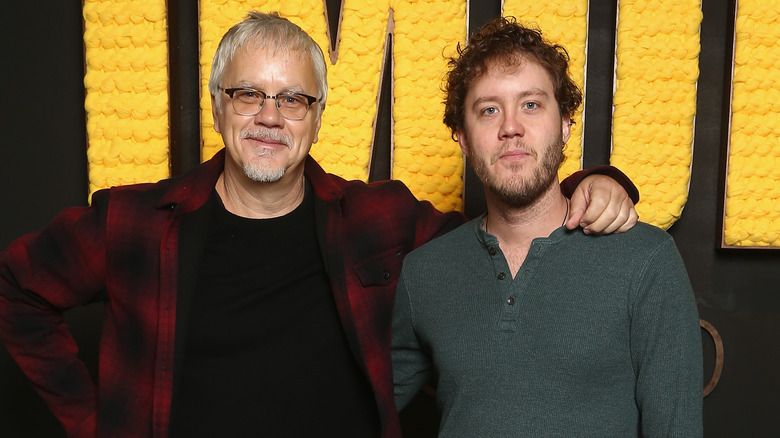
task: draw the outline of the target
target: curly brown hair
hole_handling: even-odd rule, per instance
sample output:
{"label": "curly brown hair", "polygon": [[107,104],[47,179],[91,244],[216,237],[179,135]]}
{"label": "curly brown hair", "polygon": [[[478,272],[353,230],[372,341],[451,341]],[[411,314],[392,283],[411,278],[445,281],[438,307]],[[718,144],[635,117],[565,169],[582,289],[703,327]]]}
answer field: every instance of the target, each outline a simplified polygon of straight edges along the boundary
{"label": "curly brown hair", "polygon": [[449,59],[450,69],[447,74],[445,88],[446,97],[445,102],[444,123],[451,131],[454,139],[454,134],[464,126],[464,101],[470,85],[484,74],[491,62],[496,61],[509,65],[520,62],[529,58],[539,64],[550,74],[554,87],[554,92],[561,115],[571,118],[582,103],[582,93],[569,75],[568,70],[569,55],[565,48],[557,44],[551,44],[544,39],[540,30],[526,27],[517,23],[514,17],[498,17],[485,25],[471,36],[464,47],[458,44],[457,55]]}

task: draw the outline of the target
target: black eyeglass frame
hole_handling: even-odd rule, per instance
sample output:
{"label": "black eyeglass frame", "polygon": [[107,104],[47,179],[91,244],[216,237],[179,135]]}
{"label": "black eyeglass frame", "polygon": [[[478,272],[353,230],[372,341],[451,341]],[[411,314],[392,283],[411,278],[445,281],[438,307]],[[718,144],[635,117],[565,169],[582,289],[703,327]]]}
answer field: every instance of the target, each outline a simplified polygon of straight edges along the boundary
{"label": "black eyeglass frame", "polygon": [[[257,113],[251,114],[245,114],[239,113],[236,109],[236,113],[247,116],[250,116],[258,114],[264,105],[266,99],[271,99],[275,100],[277,109],[284,118],[291,120],[300,120],[304,118],[308,112],[308,108],[313,104],[318,101],[318,98],[298,92],[281,92],[275,95],[269,95],[262,91],[253,88],[243,87],[239,87],[235,88],[221,88],[233,101],[234,99],[234,94],[238,91],[249,91],[258,93],[263,96],[263,102],[259,104]],[[301,118],[290,118],[281,113],[281,104],[279,100],[279,96],[299,96],[304,98],[308,101],[307,111]]]}

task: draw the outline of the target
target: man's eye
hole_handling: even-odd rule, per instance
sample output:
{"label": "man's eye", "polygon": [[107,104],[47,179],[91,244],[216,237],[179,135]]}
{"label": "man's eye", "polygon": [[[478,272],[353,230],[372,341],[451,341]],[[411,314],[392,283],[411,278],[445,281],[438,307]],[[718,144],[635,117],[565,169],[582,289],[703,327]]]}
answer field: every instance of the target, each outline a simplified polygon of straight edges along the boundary
{"label": "man's eye", "polygon": [[299,102],[299,101],[295,96],[291,95],[285,95],[284,98],[284,103],[289,104],[294,104]]}
{"label": "man's eye", "polygon": [[244,90],[237,96],[241,99],[246,100],[256,100],[260,98],[261,97],[259,92],[250,90]]}

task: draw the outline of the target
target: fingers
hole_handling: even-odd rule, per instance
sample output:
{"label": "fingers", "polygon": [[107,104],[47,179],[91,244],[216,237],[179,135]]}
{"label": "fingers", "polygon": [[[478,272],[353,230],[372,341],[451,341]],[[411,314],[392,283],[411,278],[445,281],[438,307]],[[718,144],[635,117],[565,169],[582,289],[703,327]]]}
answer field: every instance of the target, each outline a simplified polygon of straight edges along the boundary
{"label": "fingers", "polygon": [[638,221],[639,217],[634,205],[629,198],[628,202],[629,204],[629,217],[615,232],[621,233],[626,231],[633,227]]}
{"label": "fingers", "polygon": [[[625,232],[635,225],[638,220],[638,215],[631,200],[626,195],[625,199],[619,196],[620,200],[611,197],[608,206],[607,204],[598,216],[591,220],[587,213],[583,217],[581,221],[581,226],[586,234],[600,235],[618,232]],[[596,202],[595,200],[590,204],[592,205]]]}
{"label": "fingers", "polygon": [[574,229],[577,225],[581,226],[586,234],[600,235],[626,231],[636,224],[638,216],[631,200],[622,186],[610,178],[602,175],[590,175],[584,179],[574,192],[571,199],[571,213],[566,223],[567,228]]}
{"label": "fingers", "polygon": [[617,220],[620,210],[614,206],[615,200],[612,198],[606,198],[597,194],[595,198],[592,198],[579,223],[585,233],[598,235],[608,233],[607,229]]}

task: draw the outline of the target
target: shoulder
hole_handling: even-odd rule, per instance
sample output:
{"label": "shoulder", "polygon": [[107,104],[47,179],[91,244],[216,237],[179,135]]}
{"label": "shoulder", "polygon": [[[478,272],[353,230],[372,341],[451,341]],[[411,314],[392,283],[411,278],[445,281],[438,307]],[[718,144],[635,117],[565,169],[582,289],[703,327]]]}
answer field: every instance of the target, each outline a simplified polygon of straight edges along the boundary
{"label": "shoulder", "polygon": [[327,202],[338,202],[343,217],[370,223],[384,223],[398,221],[404,222],[415,221],[429,212],[434,215],[438,212],[429,202],[418,200],[406,186],[403,182],[392,180],[368,183],[357,180],[346,180],[336,175],[330,174],[324,174],[321,178],[309,179],[317,197]]}
{"label": "shoulder", "polygon": [[657,227],[640,222],[626,232],[600,236],[586,235],[580,230],[567,232],[561,240],[562,245],[556,245],[557,251],[550,253],[559,255],[567,260],[570,270],[579,269],[582,275],[604,279],[612,278],[619,282],[621,278],[626,278],[644,275],[661,270],[684,271],[684,264],[671,235]]}
{"label": "shoulder", "polygon": [[91,204],[100,208],[112,208],[133,209],[148,205],[153,206],[158,205],[175,184],[171,178],[154,183],[143,183],[111,187],[111,188],[99,190],[93,194]]}
{"label": "shoulder", "polygon": [[650,224],[642,222],[638,222],[635,226],[628,230],[625,234],[632,239],[643,240],[647,240],[651,242],[671,241],[672,237],[665,230]]}
{"label": "shoulder", "polygon": [[624,238],[629,251],[636,253],[645,253],[648,258],[656,258],[660,255],[667,256],[674,254],[676,259],[680,257],[675,243],[673,237],[664,230],[655,226],[646,223],[640,222],[626,232]]}
{"label": "shoulder", "polygon": [[612,252],[629,251],[634,254],[644,251],[654,251],[663,246],[670,246],[674,247],[674,240],[667,232],[655,226],[642,222],[638,222],[635,226],[623,233],[617,233],[601,236],[585,235],[580,229],[567,233],[580,245],[585,245],[597,249],[605,249],[609,248]]}
{"label": "shoulder", "polygon": [[311,183],[316,195],[320,198],[329,201],[340,199],[349,203],[362,203],[367,202],[371,204],[394,202],[405,202],[410,203],[419,202],[405,185],[401,181],[391,180],[367,183],[359,180],[347,180],[337,175],[325,171],[314,159],[308,156],[305,165],[305,176]]}
{"label": "shoulder", "polygon": [[180,176],[161,180],[157,182],[117,186],[97,192],[93,195],[93,201],[100,202],[106,202],[111,201],[112,205],[121,204],[151,205],[160,208],[180,206],[183,212],[192,211],[205,203],[213,189],[224,166],[224,150],[219,152],[209,160],[195,167],[185,174]]}
{"label": "shoulder", "polygon": [[471,254],[479,250],[480,242],[477,236],[476,229],[476,222],[481,222],[482,218],[479,217],[459,226],[453,230],[433,239],[417,248],[408,254],[404,262],[404,267],[411,269],[420,264],[428,265],[433,261],[438,261],[445,264],[453,263],[455,255],[460,255]]}
{"label": "shoulder", "polygon": [[346,180],[336,175],[328,173],[326,176],[329,180],[332,190],[344,197],[350,202],[363,202],[370,201],[371,203],[394,202],[419,202],[403,182],[395,180],[388,180],[368,183],[358,180]]}

